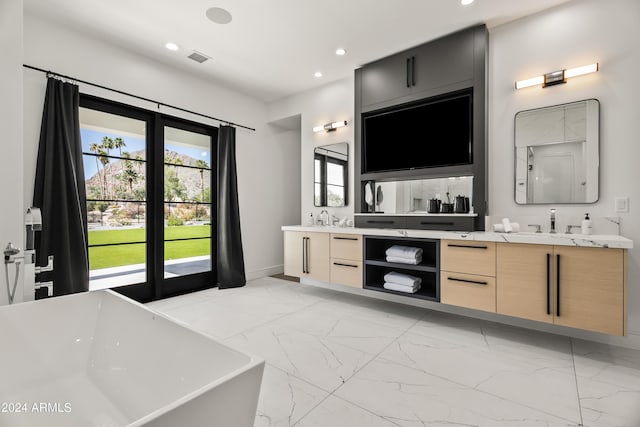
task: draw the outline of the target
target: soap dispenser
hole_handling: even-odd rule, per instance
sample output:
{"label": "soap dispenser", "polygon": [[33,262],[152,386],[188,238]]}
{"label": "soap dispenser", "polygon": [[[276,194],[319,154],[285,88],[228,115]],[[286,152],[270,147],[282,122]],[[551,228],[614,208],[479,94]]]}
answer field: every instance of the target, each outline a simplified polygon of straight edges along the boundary
{"label": "soap dispenser", "polygon": [[589,216],[589,212],[585,214],[585,218],[582,222],[581,225],[581,233],[584,235],[591,235],[593,232],[593,225],[592,221]]}

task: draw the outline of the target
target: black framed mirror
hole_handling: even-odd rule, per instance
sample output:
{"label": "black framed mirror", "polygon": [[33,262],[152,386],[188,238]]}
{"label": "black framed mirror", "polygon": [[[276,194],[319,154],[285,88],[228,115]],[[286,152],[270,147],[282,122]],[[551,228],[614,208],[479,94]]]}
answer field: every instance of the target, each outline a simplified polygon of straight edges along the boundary
{"label": "black framed mirror", "polygon": [[345,207],[348,203],[348,163],[349,165],[348,143],[344,142],[334,144],[316,147],[314,150],[314,206],[319,207]]}
{"label": "black framed mirror", "polygon": [[519,112],[515,115],[515,201],[519,204],[594,203],[598,200],[599,182],[599,100],[589,99],[575,102]]}

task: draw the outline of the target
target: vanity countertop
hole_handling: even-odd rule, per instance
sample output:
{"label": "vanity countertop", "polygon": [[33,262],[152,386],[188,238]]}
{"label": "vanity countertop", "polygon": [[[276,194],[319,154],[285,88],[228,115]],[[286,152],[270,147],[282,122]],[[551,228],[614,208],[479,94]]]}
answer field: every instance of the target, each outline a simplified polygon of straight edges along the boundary
{"label": "vanity countertop", "polygon": [[522,232],[518,233],[474,232],[427,230],[395,229],[358,228],[352,227],[318,226],[283,226],[282,231],[317,232],[322,232],[397,237],[407,237],[441,239],[498,242],[539,244],[566,246],[595,247],[633,249],[633,240],[617,235],[588,235],[556,233],[558,234]]}

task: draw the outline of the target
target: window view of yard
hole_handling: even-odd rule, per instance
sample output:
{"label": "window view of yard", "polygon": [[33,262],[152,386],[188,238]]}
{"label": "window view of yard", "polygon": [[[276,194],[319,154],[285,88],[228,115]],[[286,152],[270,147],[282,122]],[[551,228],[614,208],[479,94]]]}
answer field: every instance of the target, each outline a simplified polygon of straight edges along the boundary
{"label": "window view of yard", "polygon": [[[87,205],[90,284],[92,289],[146,282],[147,254],[147,167],[144,122],[93,110],[81,108],[81,134],[83,149]],[[164,240],[155,244],[163,244],[165,278],[211,270],[211,160],[210,137],[166,127],[164,150],[164,225]]]}

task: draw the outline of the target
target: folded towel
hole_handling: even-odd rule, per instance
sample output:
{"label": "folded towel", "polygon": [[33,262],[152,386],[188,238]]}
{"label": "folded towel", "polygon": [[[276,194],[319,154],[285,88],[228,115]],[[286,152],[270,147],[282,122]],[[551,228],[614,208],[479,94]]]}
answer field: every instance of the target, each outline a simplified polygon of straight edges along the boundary
{"label": "folded towel", "polygon": [[[493,224],[493,228],[494,232],[498,232],[502,233],[506,232],[503,224]],[[510,231],[516,233],[520,232],[520,227],[519,223],[510,223],[512,231]]]}
{"label": "folded towel", "polygon": [[420,256],[416,258],[407,258],[399,257],[387,256],[386,259],[387,262],[398,263],[416,265],[420,264],[422,261],[422,256]]}
{"label": "folded towel", "polygon": [[420,285],[419,285],[412,287],[400,285],[392,283],[385,282],[383,286],[386,289],[391,290],[408,293],[415,293],[420,289]]}
{"label": "folded towel", "polygon": [[420,248],[410,247],[397,245],[393,245],[385,251],[386,256],[396,257],[401,258],[415,258],[422,255],[424,249]]}
{"label": "folded towel", "polygon": [[385,282],[387,282],[399,285],[403,285],[412,287],[421,284],[422,278],[406,274],[395,272],[390,272],[385,274],[384,278]]}

